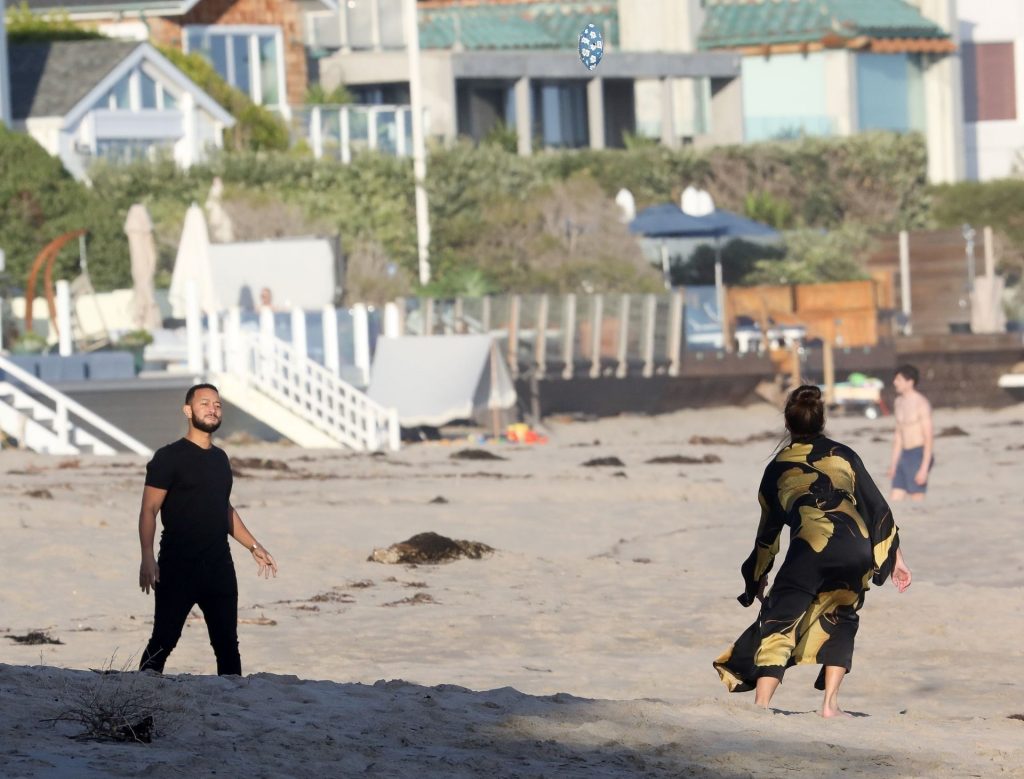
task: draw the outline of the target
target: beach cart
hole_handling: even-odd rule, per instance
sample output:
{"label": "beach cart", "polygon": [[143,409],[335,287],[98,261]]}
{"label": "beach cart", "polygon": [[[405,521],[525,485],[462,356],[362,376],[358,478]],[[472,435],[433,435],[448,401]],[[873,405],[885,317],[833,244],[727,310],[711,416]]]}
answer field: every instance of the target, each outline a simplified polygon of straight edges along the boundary
{"label": "beach cart", "polygon": [[831,409],[846,414],[860,414],[869,419],[875,419],[884,414],[887,410],[880,394],[885,385],[882,380],[859,373],[853,373],[848,377],[847,381],[835,383],[832,396]]}

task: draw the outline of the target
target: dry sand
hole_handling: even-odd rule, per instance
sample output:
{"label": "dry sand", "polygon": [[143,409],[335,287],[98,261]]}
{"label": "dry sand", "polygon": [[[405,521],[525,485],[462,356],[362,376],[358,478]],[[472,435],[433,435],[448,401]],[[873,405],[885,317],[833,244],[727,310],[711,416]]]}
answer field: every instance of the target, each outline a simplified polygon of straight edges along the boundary
{"label": "dry sand", "polygon": [[[816,716],[815,667],[792,668],[770,714],[753,708],[751,694],[728,695],[710,663],[756,616],[738,605],[739,564],[750,551],[757,519],[756,486],[774,443],[764,440],[741,445],[690,445],[691,435],[739,437],[779,429],[779,413],[762,406],[593,422],[552,422],[548,446],[492,448],[505,462],[452,461],[457,445],[422,444],[382,457],[307,452],[289,447],[226,447],[233,456],[284,459],[290,471],[248,469],[235,482],[234,499],[247,523],[282,566],[277,580],[257,580],[249,555],[236,545],[244,678],[218,679],[201,618],[191,619],[163,677],[132,674],[100,676],[87,669],[130,664],[148,639],[153,601],[138,590],[136,520],[145,462],[137,458],[50,458],[12,451],[0,452],[0,722],[0,776],[144,776],[610,777],[633,776],[955,777],[1024,776],[1024,739],[1022,666],[1024,573],[1021,496],[1024,406],[997,412],[939,411],[937,428],[960,426],[970,435],[939,438],[928,503],[895,507],[915,584],[902,596],[890,584],[868,594],[853,668],[841,700],[856,719],[827,722]],[[159,703],[156,739],[149,745],[76,741],[77,724],[42,722],[68,712],[77,696],[96,688],[151,693]],[[427,530],[490,544],[499,551],[488,559],[412,568],[367,562],[370,551]],[[887,465],[889,420],[836,419],[829,431],[858,450],[880,480]],[[644,464],[653,456],[721,456],[721,464]],[[9,637],[43,629],[62,645],[17,645]],[[584,460],[618,456],[625,467],[586,468]]]}

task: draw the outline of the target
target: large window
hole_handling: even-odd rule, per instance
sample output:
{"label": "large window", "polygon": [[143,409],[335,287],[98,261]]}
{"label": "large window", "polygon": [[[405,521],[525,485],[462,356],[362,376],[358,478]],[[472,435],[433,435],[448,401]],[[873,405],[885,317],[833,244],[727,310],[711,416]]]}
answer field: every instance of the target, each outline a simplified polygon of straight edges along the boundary
{"label": "large window", "polygon": [[894,54],[862,53],[857,55],[858,118],[860,130],[886,130],[899,132],[924,131],[925,121],[922,65],[920,56],[915,54]]}
{"label": "large window", "polygon": [[96,157],[112,162],[126,163],[141,160],[153,161],[163,155],[171,156],[173,152],[173,143],[166,140],[159,140],[140,138],[136,139],[99,139],[96,143]]}
{"label": "large window", "polygon": [[177,108],[177,100],[175,95],[161,83],[155,80],[142,66],[135,68],[120,79],[98,103],[95,108],[122,111],[165,110],[173,110]]}
{"label": "large window", "polygon": [[1017,112],[1014,43],[998,43],[965,43],[962,47],[962,68],[964,88],[964,102],[965,122],[1016,120]]}
{"label": "large window", "polygon": [[228,83],[245,93],[256,103],[284,111],[287,105],[283,61],[283,44],[280,29],[272,26],[248,26],[244,27],[226,26],[188,26],[186,30],[185,43],[186,51],[199,53],[209,60],[217,72]]}

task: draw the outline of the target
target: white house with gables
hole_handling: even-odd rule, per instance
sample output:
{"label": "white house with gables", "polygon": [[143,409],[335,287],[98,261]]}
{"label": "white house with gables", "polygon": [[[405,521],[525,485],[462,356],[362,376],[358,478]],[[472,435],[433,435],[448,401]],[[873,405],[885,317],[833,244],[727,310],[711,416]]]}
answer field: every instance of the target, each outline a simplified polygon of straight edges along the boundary
{"label": "white house with gables", "polygon": [[235,124],[231,115],[148,43],[96,39],[92,40],[13,44],[9,46],[12,127],[27,132],[49,152],[59,157],[68,171],[78,178],[84,178],[92,161],[100,159],[122,161],[168,153],[184,168],[203,159],[209,150],[222,147],[224,129]]}

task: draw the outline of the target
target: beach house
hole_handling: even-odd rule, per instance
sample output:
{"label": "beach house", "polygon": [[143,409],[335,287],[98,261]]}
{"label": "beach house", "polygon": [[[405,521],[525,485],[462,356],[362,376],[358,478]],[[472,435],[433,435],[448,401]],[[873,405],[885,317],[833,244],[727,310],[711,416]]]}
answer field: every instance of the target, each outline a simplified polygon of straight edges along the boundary
{"label": "beach house", "polygon": [[705,51],[731,51],[742,56],[743,139],[749,142],[807,135],[842,136],[871,129],[922,133],[927,141],[929,176],[933,182],[955,181],[964,176],[963,105],[954,0],[874,0],[867,2],[820,0],[705,0],[698,46]]}
{"label": "beach house", "polygon": [[149,42],[153,44],[203,54],[226,81],[250,96],[253,101],[289,117],[291,106],[304,103],[310,79],[307,64],[307,50],[304,33],[307,27],[306,15],[317,10],[338,8],[334,0],[273,0],[139,0],[119,1],[97,0],[28,0],[27,6],[39,14],[66,13],[74,21],[110,37]]}
{"label": "beach house", "polygon": [[995,3],[990,0],[958,0],[958,20],[963,76],[964,112],[964,127],[967,178],[982,180],[1008,176],[1021,167],[1020,155],[1024,145],[1024,5],[1017,3]]}
{"label": "beach house", "polygon": [[[462,136],[478,140],[501,130],[511,131],[517,151],[526,155],[536,148],[622,147],[631,135],[652,137],[670,146],[741,141],[741,94],[738,83],[739,57],[731,52],[696,52],[698,2],[670,0],[501,0],[423,0],[417,4],[422,86],[431,136],[446,142]],[[332,52],[318,61],[323,86],[346,85],[359,102],[402,106],[408,102],[410,73],[402,18],[403,0],[350,0],[318,23],[314,48]],[[579,32],[590,22],[601,28],[608,53],[597,70],[589,71],[580,63],[577,50]]]}
{"label": "beach house", "polygon": [[166,152],[185,168],[202,159],[211,148],[221,147],[223,130],[235,124],[232,116],[148,43],[99,39],[91,40],[10,44],[9,48],[12,128],[27,132],[51,154],[60,158],[66,169],[78,178],[85,178],[90,163],[96,159],[124,161]]}

